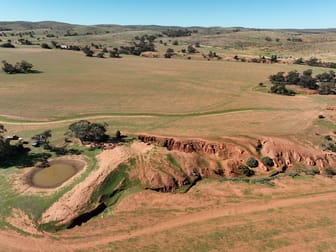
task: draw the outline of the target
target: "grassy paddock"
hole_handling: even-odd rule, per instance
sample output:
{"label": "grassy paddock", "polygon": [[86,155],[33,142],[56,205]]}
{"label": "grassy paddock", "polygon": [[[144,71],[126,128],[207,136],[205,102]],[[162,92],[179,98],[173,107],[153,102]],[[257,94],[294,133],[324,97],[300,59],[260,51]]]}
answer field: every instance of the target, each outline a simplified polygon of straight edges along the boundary
{"label": "grassy paddock", "polygon": [[[235,62],[189,61],[174,59],[149,59],[138,57],[125,57],[121,59],[108,59],[87,58],[80,52],[74,52],[55,50],[27,49],[0,49],[0,58],[13,62],[24,59],[34,64],[36,69],[41,70],[42,74],[18,75],[10,75],[0,72],[1,84],[0,116],[7,128],[23,131],[49,127],[53,128],[67,126],[67,121],[45,125],[28,124],[29,121],[60,120],[73,120],[90,116],[100,116],[98,120],[111,122],[112,127],[118,127],[122,130],[137,132],[148,131],[161,134],[189,136],[210,136],[243,134],[247,135],[256,133],[281,135],[295,133],[308,125],[317,112],[330,102],[330,98],[316,98],[308,96],[284,97],[255,90],[259,82],[265,82],[270,74],[295,69],[302,71],[306,66],[276,64],[272,65]],[[317,68],[313,71],[319,72],[323,69]],[[26,124],[12,124],[20,121]]]}

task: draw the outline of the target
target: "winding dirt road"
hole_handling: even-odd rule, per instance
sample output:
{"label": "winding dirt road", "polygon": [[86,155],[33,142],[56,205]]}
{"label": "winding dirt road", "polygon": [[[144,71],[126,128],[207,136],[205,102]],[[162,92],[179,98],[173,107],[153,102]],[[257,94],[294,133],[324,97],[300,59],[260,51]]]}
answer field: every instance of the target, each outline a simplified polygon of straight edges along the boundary
{"label": "winding dirt road", "polygon": [[271,209],[299,206],[303,206],[306,204],[322,202],[323,201],[336,200],[336,192],[332,191],[321,194],[284,199],[271,200],[263,204],[257,203],[247,204],[243,207],[240,205],[221,208],[182,215],[167,221],[164,221],[157,224],[133,230],[115,235],[109,235],[108,228],[101,230],[101,235],[90,238],[67,239],[55,240],[48,233],[42,238],[37,238],[30,236],[23,236],[11,230],[3,231],[0,232],[0,251],[73,251],[78,249],[91,251],[91,249],[106,245],[111,242],[121,241],[145,235],[163,232],[167,230],[191,224],[198,225],[196,224],[221,217],[233,216],[237,216],[250,213],[260,212]]}

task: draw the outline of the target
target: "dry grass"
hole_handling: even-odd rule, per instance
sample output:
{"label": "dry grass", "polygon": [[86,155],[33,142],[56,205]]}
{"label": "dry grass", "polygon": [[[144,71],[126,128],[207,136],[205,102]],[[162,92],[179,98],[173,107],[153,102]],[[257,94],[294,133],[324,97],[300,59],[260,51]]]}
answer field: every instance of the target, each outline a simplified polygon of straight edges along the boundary
{"label": "dry grass", "polygon": [[[318,101],[312,96],[283,97],[255,90],[259,82],[265,82],[270,74],[280,71],[287,71],[294,68],[301,70],[305,68],[301,66],[256,64],[250,63],[193,61],[158,59],[150,59],[135,57],[127,57],[120,59],[107,59],[87,58],[80,52],[72,52],[55,50],[25,49],[6,50],[0,48],[0,57],[12,62],[25,59],[32,63],[44,73],[27,75],[7,75],[0,72],[1,86],[0,115],[9,115],[24,119],[45,120],[67,118],[90,115],[114,115],[114,118],[101,118],[100,120],[110,121],[112,129],[117,128],[130,132],[150,132],[169,135],[192,136],[210,136],[258,134],[279,135],[294,134],[306,128],[330,99],[321,97]],[[47,127],[47,125],[33,126],[7,126],[16,131]],[[52,127],[66,125],[66,123],[61,123]],[[145,118],[141,115],[152,116]]]}
{"label": "dry grass", "polygon": [[23,249],[26,244],[30,244],[30,249],[37,250],[43,247],[55,251],[73,250],[88,251],[157,251],[271,251],[276,250],[297,251],[333,251],[335,247],[335,231],[336,219],[334,214],[336,185],[335,180],[319,176],[312,177],[306,176],[299,179],[295,179],[288,177],[275,180],[275,186],[271,187],[265,185],[205,180],[195,186],[192,190],[185,194],[165,194],[148,191],[133,193],[126,198],[112,211],[106,211],[98,217],[79,227],[42,237],[21,236],[11,231],[2,231],[0,241],[1,246],[10,250],[16,249]]}

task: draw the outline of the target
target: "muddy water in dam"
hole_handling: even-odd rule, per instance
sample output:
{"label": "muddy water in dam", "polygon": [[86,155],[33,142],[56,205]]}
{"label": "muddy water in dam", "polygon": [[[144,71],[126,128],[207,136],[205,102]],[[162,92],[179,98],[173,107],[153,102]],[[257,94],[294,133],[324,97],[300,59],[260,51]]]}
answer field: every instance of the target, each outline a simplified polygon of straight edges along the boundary
{"label": "muddy water in dam", "polygon": [[57,163],[59,164],[54,164],[49,167],[41,169],[34,173],[31,179],[32,184],[37,187],[50,188],[57,187],[77,173],[77,169],[73,166],[69,164],[63,163]]}

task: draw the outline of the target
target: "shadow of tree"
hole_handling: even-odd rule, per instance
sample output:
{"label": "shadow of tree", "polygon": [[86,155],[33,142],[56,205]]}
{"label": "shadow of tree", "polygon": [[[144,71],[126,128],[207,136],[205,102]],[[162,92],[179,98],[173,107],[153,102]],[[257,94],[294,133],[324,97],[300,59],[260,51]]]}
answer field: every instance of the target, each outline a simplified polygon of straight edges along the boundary
{"label": "shadow of tree", "polygon": [[21,155],[7,157],[6,159],[1,161],[0,165],[0,169],[6,169],[12,167],[23,168],[30,167],[34,166],[35,163],[45,161],[52,156],[51,154],[46,152],[40,153],[31,153],[27,151],[27,152],[20,154]]}

